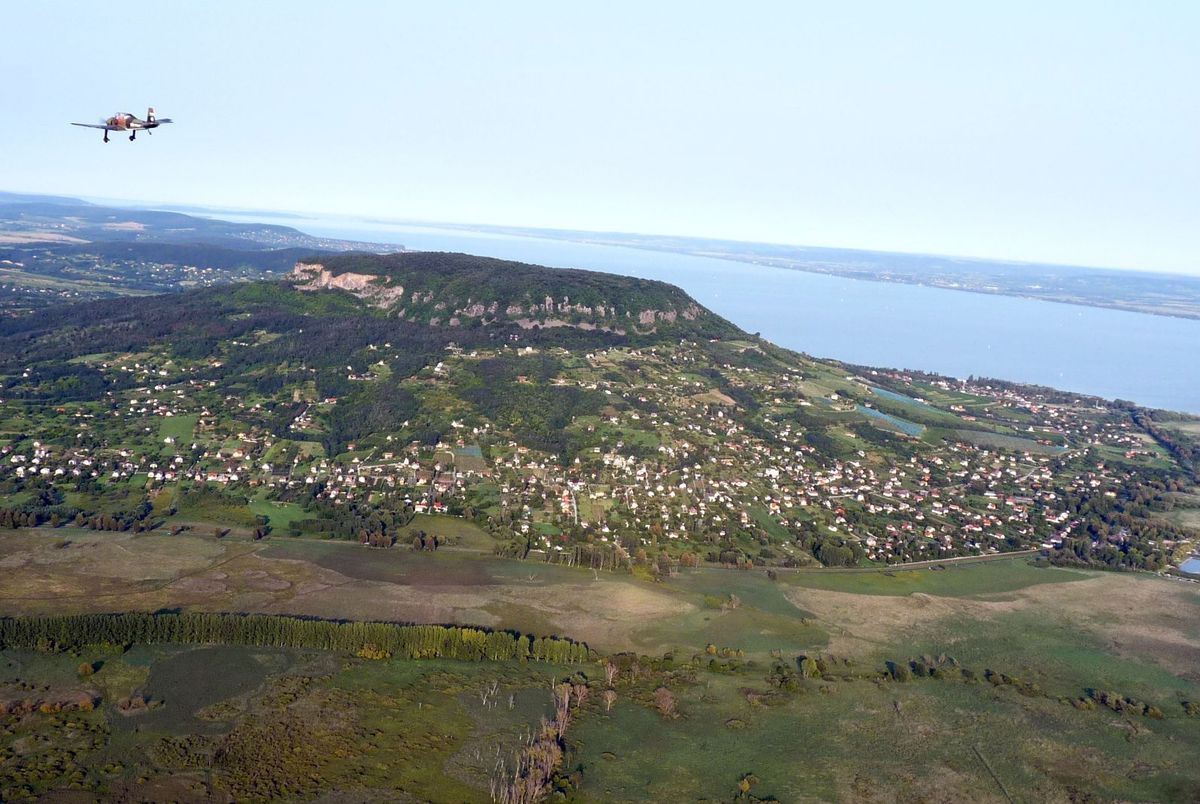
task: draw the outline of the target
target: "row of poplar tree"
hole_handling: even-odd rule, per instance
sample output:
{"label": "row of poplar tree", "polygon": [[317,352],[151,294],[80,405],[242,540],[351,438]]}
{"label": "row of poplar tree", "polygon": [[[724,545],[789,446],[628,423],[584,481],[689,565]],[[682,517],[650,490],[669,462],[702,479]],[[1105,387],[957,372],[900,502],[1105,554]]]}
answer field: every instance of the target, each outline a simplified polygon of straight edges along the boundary
{"label": "row of poplar tree", "polygon": [[527,636],[505,631],[490,631],[471,627],[428,625],[406,625],[382,622],[343,622],[272,615],[214,613],[124,613],[0,618],[0,647],[45,650],[73,650],[88,645],[128,645],[140,643],[228,644],[332,650],[412,659],[441,658],[474,661],[538,661],[559,664],[581,663],[589,659],[588,646],[564,638]]}

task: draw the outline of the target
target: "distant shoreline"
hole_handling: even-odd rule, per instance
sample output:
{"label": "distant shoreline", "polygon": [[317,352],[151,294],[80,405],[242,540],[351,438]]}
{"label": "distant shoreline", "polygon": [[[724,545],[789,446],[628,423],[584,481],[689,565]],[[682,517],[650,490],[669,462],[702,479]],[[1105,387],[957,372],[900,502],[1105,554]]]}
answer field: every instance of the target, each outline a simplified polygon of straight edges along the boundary
{"label": "distant shoreline", "polygon": [[[551,234],[552,230],[527,230],[505,227],[482,227],[453,224],[424,224],[435,227],[486,234],[509,234],[551,241],[564,241],[601,246],[616,246],[641,250],[731,261],[761,266],[864,281],[898,284],[1050,302],[1191,320],[1200,320],[1200,277],[1194,277],[1117,269],[1062,266],[1076,272],[1094,272],[1096,276],[1127,276],[1132,280],[1171,282],[1175,281],[1195,285],[1188,309],[1175,309],[1148,301],[1128,301],[1116,298],[1082,299],[1067,293],[1049,290],[1043,293],[1034,293],[1022,288],[1007,288],[984,284],[955,281],[931,281],[918,276],[882,270],[861,270],[839,269],[791,262],[790,258],[646,243],[632,238],[586,238],[564,231],[561,237]],[[748,243],[747,245],[767,247],[771,244]],[[1029,268],[1036,271],[1038,264],[1031,264]],[[906,258],[920,256],[896,254]]]}
{"label": "distant shoreline", "polygon": [[[1060,295],[1030,293],[981,287],[965,287],[957,284],[922,281],[910,278],[887,275],[865,275],[860,273],[823,270],[807,267],[775,265],[724,255],[723,259],[815,274],[867,281],[924,287],[955,291],[1059,303],[1077,306],[1192,320],[1200,320],[1200,309],[1184,312],[1149,306],[1123,304],[1118,301],[1088,301]],[[712,256],[699,253],[692,256]]]}
{"label": "distant shoreline", "polygon": [[[391,220],[372,217],[334,216],[351,223],[383,227],[410,226],[481,235],[522,237],[543,241],[626,248],[725,261],[870,282],[905,285],[1039,301],[1188,320],[1200,320],[1200,276],[1117,268],[1080,266],[864,249],[808,246],[663,235],[411,220]],[[233,218],[243,222],[285,221],[305,235],[304,226],[324,220],[322,215],[268,210],[240,210],[192,205],[155,205],[126,202],[119,208],[171,210],[218,221]]]}
{"label": "distant shoreline", "polygon": [[[1076,266],[851,249],[811,247],[653,235],[579,231],[423,221],[346,217],[346,221],[384,227],[415,227],[488,236],[503,236],[604,247],[615,247],[725,261],[870,282],[897,284],[1056,303],[1189,320],[1200,320],[1200,276],[1112,268]],[[837,267],[829,262],[855,262],[853,267]],[[903,265],[903,270],[881,264],[890,260]],[[1029,284],[1047,285],[1042,291],[1030,291]],[[1019,275],[1003,276],[1007,270],[1020,271]]]}

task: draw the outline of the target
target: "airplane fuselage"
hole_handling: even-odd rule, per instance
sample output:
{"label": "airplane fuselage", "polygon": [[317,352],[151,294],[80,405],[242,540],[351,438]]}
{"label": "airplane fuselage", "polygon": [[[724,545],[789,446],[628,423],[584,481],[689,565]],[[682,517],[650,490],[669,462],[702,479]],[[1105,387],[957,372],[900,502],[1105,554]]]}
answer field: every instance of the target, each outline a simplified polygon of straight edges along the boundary
{"label": "airplane fuselage", "polygon": [[173,122],[167,118],[159,119],[155,117],[153,106],[148,111],[147,118],[143,120],[130,113],[119,113],[107,118],[101,124],[72,123],[72,125],[96,128],[104,130],[104,142],[108,142],[108,132],[113,131],[130,131],[130,141],[135,138],[137,131],[144,130],[148,133],[162,124]]}

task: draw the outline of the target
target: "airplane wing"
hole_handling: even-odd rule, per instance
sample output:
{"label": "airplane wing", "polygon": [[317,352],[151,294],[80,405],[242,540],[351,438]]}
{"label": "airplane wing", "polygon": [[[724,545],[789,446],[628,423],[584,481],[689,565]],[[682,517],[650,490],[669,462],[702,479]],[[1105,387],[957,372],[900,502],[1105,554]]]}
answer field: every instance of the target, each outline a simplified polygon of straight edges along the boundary
{"label": "airplane wing", "polygon": [[104,124],[92,124],[72,122],[71,125],[101,129],[109,131],[115,131],[122,130],[117,127]]}

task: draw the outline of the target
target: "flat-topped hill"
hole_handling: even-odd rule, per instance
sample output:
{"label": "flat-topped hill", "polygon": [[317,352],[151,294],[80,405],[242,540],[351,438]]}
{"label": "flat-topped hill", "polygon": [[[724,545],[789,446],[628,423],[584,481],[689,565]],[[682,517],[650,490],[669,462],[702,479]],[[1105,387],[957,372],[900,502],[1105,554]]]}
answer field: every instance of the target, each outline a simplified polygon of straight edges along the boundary
{"label": "flat-topped hill", "polygon": [[736,332],[733,326],[706,309],[676,286],[661,282],[584,270],[552,268],[459,253],[410,252],[385,255],[343,254],[297,263],[291,278],[300,290],[341,289],[406,320],[438,326],[469,326],[513,323],[525,329],[563,327],[628,334],[659,332],[718,335]]}

